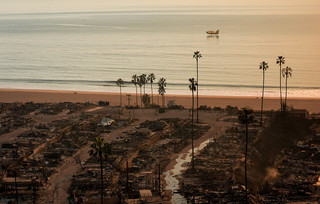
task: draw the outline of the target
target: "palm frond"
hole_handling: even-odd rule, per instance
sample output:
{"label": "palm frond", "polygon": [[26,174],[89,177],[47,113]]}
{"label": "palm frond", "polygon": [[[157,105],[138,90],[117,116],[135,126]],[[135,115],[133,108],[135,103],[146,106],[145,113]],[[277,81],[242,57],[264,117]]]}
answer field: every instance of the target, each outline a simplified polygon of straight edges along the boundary
{"label": "palm frond", "polygon": [[196,59],[203,57],[202,56],[199,51],[195,51],[193,57],[193,58],[197,58]]}
{"label": "palm frond", "polygon": [[241,108],[243,109],[238,112],[238,118],[239,120],[242,124],[251,123],[255,120],[254,119],[253,110],[248,108]]}
{"label": "palm frond", "polygon": [[267,63],[264,61],[260,63],[262,64],[259,65],[259,69],[264,70],[264,71],[268,69],[269,67],[268,68],[268,63]]}

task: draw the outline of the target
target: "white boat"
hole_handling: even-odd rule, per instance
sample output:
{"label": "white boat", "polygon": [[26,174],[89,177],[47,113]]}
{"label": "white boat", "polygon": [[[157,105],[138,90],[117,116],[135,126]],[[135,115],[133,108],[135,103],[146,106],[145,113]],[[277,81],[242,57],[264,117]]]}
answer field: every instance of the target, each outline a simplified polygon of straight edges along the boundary
{"label": "white boat", "polygon": [[215,30],[217,31],[208,31],[205,33],[210,34],[219,34],[219,30]]}

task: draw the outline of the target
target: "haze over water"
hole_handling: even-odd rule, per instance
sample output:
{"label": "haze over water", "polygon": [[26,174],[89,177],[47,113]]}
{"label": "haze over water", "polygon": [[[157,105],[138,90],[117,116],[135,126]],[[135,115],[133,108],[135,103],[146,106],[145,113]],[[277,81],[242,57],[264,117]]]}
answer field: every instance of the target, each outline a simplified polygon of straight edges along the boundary
{"label": "haze over water", "polygon": [[[162,77],[167,79],[167,94],[190,94],[188,87],[188,79],[196,76],[195,61],[192,57],[194,51],[199,50],[203,57],[199,61],[199,72],[200,94],[210,95],[245,96],[261,96],[262,73],[258,65],[263,61],[269,62],[269,68],[266,73],[266,96],[278,96],[279,77],[279,67],[276,63],[277,56],[282,55],[286,57],[286,65],[293,68],[293,77],[288,79],[289,96],[300,97],[320,97],[320,53],[320,35],[320,14],[300,14],[298,8],[291,8],[291,12],[283,12],[269,8],[257,11],[256,9],[226,7],[217,9],[192,9],[108,12],[51,13],[47,14],[6,14],[0,15],[0,72],[0,88],[10,88],[118,92],[118,88],[114,82],[119,78],[130,82],[132,74],[154,73],[158,79]],[[220,36],[207,36],[206,31],[220,29]],[[134,86],[126,83],[123,92],[135,92]]]}

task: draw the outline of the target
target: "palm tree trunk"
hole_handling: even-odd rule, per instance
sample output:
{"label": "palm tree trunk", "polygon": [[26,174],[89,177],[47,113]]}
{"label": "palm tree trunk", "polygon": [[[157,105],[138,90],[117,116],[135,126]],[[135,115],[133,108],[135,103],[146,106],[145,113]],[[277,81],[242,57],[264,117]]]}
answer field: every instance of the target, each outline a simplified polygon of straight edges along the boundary
{"label": "palm tree trunk", "polygon": [[151,82],[151,86],[152,98],[152,108],[154,106],[153,97],[153,89],[152,84]]}
{"label": "palm tree trunk", "polygon": [[121,85],[120,86],[120,105],[122,108],[122,98]]}
{"label": "palm tree trunk", "polygon": [[[246,122],[246,136],[245,151],[245,189],[246,189],[245,193],[246,199],[246,203],[248,203],[248,199],[247,190],[248,192],[247,188],[248,190],[247,181],[247,157],[248,141],[248,122]],[[247,115],[246,116],[247,118]]]}
{"label": "palm tree trunk", "polygon": [[140,99],[141,109],[142,107],[142,86],[140,86]]}
{"label": "palm tree trunk", "polygon": [[15,168],[14,178],[15,186],[15,199],[17,204],[18,204],[18,195],[17,180],[17,173]]}
{"label": "palm tree trunk", "polygon": [[128,164],[128,160],[126,160],[126,188],[128,196],[129,196],[129,173]]}
{"label": "palm tree trunk", "polygon": [[285,103],[285,107],[287,111],[287,83],[288,75],[286,75],[286,90]]}
{"label": "palm tree trunk", "polygon": [[138,107],[138,100],[137,89],[137,85],[136,87],[136,104]]}
{"label": "palm tree trunk", "polygon": [[100,166],[101,182],[101,204],[103,204],[103,199],[104,195],[103,194],[104,190],[103,179],[103,163],[102,156],[102,152],[101,147],[99,151]]}
{"label": "palm tree trunk", "polygon": [[198,112],[199,106],[198,108],[199,104],[198,97],[198,92],[199,88],[198,87],[199,87],[198,74],[198,58],[196,58],[197,67],[197,123],[199,123],[199,117]]}
{"label": "palm tree trunk", "polygon": [[[18,202],[18,194],[17,179],[17,170],[15,167],[14,175],[15,181],[14,179],[15,185],[15,195],[16,203],[18,204],[19,200]],[[18,144],[19,144],[17,141],[16,145],[15,158],[16,163],[18,159]]]}
{"label": "palm tree trunk", "polygon": [[164,100],[164,93],[162,96],[162,106],[164,109],[164,103],[165,105]]}
{"label": "palm tree trunk", "polygon": [[194,92],[192,89],[192,139],[191,137],[192,141],[192,169],[194,172],[194,141],[193,143],[194,135],[194,121],[193,117],[194,119],[193,113],[194,115]]}
{"label": "palm tree trunk", "polygon": [[265,70],[263,70],[263,86],[262,91],[261,106],[261,123],[260,123],[262,126],[262,120],[263,110],[263,106],[264,92],[264,88],[265,74]]}
{"label": "palm tree trunk", "polygon": [[159,193],[161,196],[161,168],[160,163],[161,161],[159,157],[159,164],[158,169],[159,167],[158,172],[159,170],[158,175],[158,183]]}
{"label": "palm tree trunk", "polygon": [[281,77],[282,79],[281,72],[281,62],[279,63],[280,65],[280,101],[281,109],[280,109],[282,112],[282,105],[283,107],[282,100],[282,90]]}

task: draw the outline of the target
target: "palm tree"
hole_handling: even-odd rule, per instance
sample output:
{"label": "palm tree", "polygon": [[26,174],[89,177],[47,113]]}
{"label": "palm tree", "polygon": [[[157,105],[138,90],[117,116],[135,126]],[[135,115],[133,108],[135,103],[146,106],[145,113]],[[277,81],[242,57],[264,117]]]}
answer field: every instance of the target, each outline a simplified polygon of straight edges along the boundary
{"label": "palm tree", "polygon": [[260,63],[259,70],[260,68],[263,72],[263,86],[262,91],[261,106],[261,124],[262,126],[262,122],[263,106],[264,90],[265,74],[265,72],[268,68],[268,63],[267,63],[264,61]]}
{"label": "palm tree", "polygon": [[162,78],[161,77],[158,83],[158,87],[159,86],[158,92],[162,97],[162,106],[165,107],[164,99],[164,95],[166,92],[165,88],[166,86],[166,79]]}
{"label": "palm tree", "polygon": [[147,78],[148,82],[149,81],[151,85],[152,100],[152,107],[154,103],[153,100],[153,86],[152,86],[154,81],[155,81],[156,78],[154,74],[152,73],[150,73]]}
{"label": "palm tree", "polygon": [[282,76],[286,78],[286,89],[285,104],[285,111],[287,108],[287,81],[288,77],[292,77],[292,68],[291,68],[287,66],[287,67],[282,69]]}
{"label": "palm tree", "polygon": [[193,115],[194,111],[194,91],[196,91],[197,82],[196,84],[194,78],[190,78],[192,79],[189,79],[189,81],[191,84],[190,83],[189,88],[192,92],[192,139],[191,137],[192,141],[192,168],[194,172],[194,140],[193,142],[194,138],[194,122],[193,117],[194,119]]}
{"label": "palm tree", "polygon": [[197,72],[197,82],[196,80],[197,84],[197,123],[199,122],[199,118],[198,111],[199,107],[198,94],[199,89],[198,84],[199,84],[198,75],[198,62],[199,58],[203,57],[202,56],[199,51],[195,51],[197,52],[194,52],[193,58],[197,59],[196,60]]}
{"label": "palm tree", "polygon": [[282,100],[282,89],[281,91],[282,87],[281,81],[282,69],[282,64],[285,64],[285,57],[281,56],[278,56],[277,60],[276,61],[277,65],[278,63],[280,67],[280,98],[281,112],[282,110],[282,105],[283,107]]}
{"label": "palm tree", "polygon": [[121,88],[124,83],[124,82],[120,77],[116,82],[116,83],[120,88],[120,106],[122,106],[122,97]]}
{"label": "palm tree", "polygon": [[247,182],[247,158],[248,140],[248,124],[253,122],[254,121],[253,110],[251,109],[246,108],[242,108],[242,109],[243,110],[239,111],[238,116],[239,121],[246,126],[246,131],[245,154],[245,180],[246,198],[246,203],[248,203],[247,190],[248,189]]}
{"label": "palm tree", "polygon": [[142,74],[140,77],[141,82],[144,87],[144,96],[145,94],[145,86],[147,83],[147,78],[146,74]]}
{"label": "palm tree", "polygon": [[90,146],[92,148],[89,152],[89,154],[93,157],[99,158],[100,166],[101,184],[101,204],[103,204],[104,191],[103,172],[103,160],[107,159],[107,158],[111,153],[111,145],[103,140],[105,139],[103,138],[99,136],[100,137],[96,137],[94,141]]}
{"label": "palm tree", "polygon": [[136,105],[138,105],[138,100],[137,89],[138,81],[138,77],[135,73],[132,77],[132,78],[131,82],[135,85],[136,89]]}
{"label": "palm tree", "polygon": [[143,79],[141,78],[141,74],[139,77],[138,75],[137,82],[140,88],[140,102],[141,106],[139,107],[142,107],[142,91]]}

